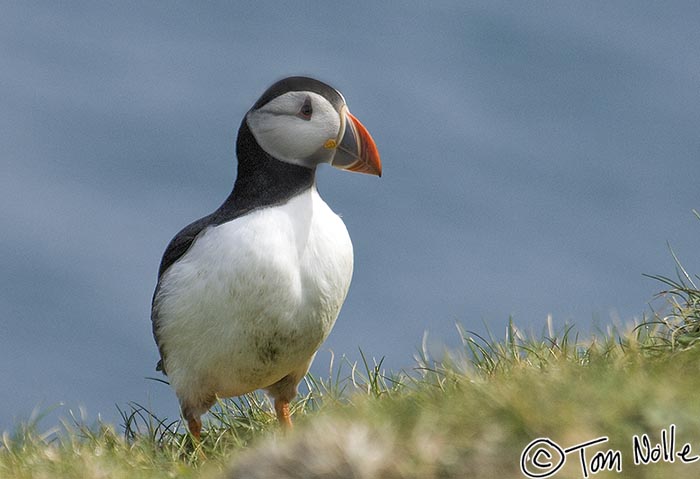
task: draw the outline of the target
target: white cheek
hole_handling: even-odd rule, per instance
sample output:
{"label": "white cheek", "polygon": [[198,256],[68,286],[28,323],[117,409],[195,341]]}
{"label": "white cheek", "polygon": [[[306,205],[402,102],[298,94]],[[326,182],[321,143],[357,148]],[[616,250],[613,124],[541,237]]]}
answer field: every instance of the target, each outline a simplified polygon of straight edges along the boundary
{"label": "white cheek", "polygon": [[297,117],[295,113],[298,108],[299,99],[294,101],[294,95],[288,94],[273,101],[269,106],[259,110],[249,112],[246,118],[249,127],[258,144],[268,153],[278,159],[285,161],[304,164],[330,139],[337,138],[340,127],[340,119],[338,114],[328,102],[322,96],[312,93],[305,93],[304,96],[312,96],[314,100],[314,110],[311,120],[307,121]]}
{"label": "white cheek", "polygon": [[306,158],[312,155],[330,138],[334,138],[338,128],[327,122],[313,121],[305,121],[297,117],[285,115],[273,115],[264,113],[250,112],[247,118],[248,124],[259,145],[267,152],[276,158],[283,160],[297,160]]}

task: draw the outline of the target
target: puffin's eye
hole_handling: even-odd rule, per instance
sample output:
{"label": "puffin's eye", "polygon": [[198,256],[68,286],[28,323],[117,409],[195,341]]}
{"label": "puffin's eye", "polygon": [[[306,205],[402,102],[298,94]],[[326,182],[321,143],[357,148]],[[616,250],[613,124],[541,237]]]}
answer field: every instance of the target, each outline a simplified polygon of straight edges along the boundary
{"label": "puffin's eye", "polygon": [[304,102],[297,116],[304,120],[309,121],[311,118],[313,112],[311,100],[308,96]]}

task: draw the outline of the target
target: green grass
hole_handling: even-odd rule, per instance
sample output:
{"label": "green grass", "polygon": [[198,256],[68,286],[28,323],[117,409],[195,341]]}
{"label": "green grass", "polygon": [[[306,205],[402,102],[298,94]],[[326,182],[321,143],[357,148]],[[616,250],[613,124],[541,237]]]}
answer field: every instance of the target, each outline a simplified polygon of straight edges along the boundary
{"label": "green grass", "polygon": [[[677,279],[654,275],[665,290],[660,294],[659,309],[635,326],[613,327],[584,338],[570,325],[556,332],[549,321],[541,334],[524,333],[511,320],[503,337],[483,336],[457,328],[463,346],[436,361],[421,351],[411,372],[387,373],[380,362],[361,356],[361,362],[336,361],[326,378],[308,376],[293,409],[296,428],[288,435],[279,430],[265,395],[251,394],[234,401],[221,401],[206,418],[202,443],[195,446],[179,421],[160,420],[157,413],[134,403],[123,409],[121,425],[89,424],[74,417],[49,430],[40,429],[40,417],[3,434],[0,444],[0,478],[229,478],[284,477],[401,478],[526,477],[519,471],[522,450],[536,438],[549,438],[563,449],[604,436],[609,440],[586,450],[589,462],[598,451],[620,451],[620,472],[601,472],[595,477],[696,478],[700,472],[700,461],[689,464],[680,462],[634,465],[632,437],[646,434],[653,445],[661,440],[661,431],[675,425],[677,451],[689,442],[693,454],[700,454],[700,331],[700,294],[696,278],[690,275],[676,258]],[[583,477],[577,452],[572,452],[555,477]]]}

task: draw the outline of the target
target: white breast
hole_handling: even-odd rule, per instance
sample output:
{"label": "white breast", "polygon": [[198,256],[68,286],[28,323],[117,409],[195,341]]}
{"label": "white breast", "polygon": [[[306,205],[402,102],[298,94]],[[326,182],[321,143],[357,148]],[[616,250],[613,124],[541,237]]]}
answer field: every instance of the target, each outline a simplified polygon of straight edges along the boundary
{"label": "white breast", "polygon": [[344,223],[319,196],[314,187],[283,205],[261,209],[219,226],[209,228],[200,235],[185,255],[164,273],[158,294],[159,312],[159,341],[163,347],[166,370],[179,396],[193,390],[210,391],[222,396],[234,396],[268,386],[290,373],[307,365],[332,328],[349,288],[353,267],[352,245]]}

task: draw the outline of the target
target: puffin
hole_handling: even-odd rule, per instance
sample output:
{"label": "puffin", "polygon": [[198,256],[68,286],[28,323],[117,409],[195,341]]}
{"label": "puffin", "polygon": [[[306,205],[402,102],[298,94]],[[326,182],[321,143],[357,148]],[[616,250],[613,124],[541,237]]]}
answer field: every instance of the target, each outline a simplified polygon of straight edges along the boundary
{"label": "puffin", "polygon": [[263,388],[273,400],[276,416],[282,427],[291,428],[290,404],[317,351],[331,331],[348,292],[353,272],[353,247],[345,225],[318,194],[315,175],[318,166],[325,163],[342,170],[380,176],[383,169],[375,141],[360,121],[350,113],[342,93],[318,79],[294,76],[273,83],[247,111],[239,127],[236,146],[237,173],[232,192],[214,212],[187,225],[169,242],[160,263],[151,312],[153,333],[160,357],[156,369],[166,374],[179,402],[181,413],[193,438],[200,441],[203,416],[219,398],[235,397]]}

